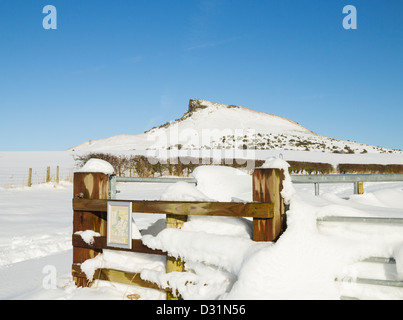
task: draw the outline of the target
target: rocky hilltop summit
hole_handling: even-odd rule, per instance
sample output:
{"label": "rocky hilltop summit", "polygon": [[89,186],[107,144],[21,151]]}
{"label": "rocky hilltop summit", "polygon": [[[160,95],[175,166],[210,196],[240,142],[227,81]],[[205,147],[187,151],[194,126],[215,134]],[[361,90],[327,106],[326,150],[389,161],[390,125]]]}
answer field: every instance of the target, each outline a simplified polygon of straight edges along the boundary
{"label": "rocky hilltop summit", "polygon": [[390,153],[395,151],[369,145],[322,136],[302,126],[296,122],[277,115],[261,112],[245,107],[225,104],[199,99],[190,99],[188,109],[181,118],[153,128],[142,134],[135,135],[123,134],[104,139],[88,141],[71,149],[78,151],[92,151],[165,150],[179,149],[184,150],[227,149],[282,150],[320,151],[336,153]]}

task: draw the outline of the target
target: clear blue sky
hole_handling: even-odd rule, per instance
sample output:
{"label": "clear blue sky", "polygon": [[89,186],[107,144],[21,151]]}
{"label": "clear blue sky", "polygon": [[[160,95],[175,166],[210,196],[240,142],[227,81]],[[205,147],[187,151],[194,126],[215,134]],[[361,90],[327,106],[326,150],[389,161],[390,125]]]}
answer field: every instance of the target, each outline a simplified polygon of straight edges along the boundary
{"label": "clear blue sky", "polygon": [[[182,116],[191,98],[199,98],[223,103],[240,105],[289,118],[322,135],[403,150],[403,0],[181,0],[46,0],[0,0],[0,151],[63,150],[89,140],[105,138],[118,134],[136,134]],[[344,5],[356,5],[358,13],[358,30],[345,30],[342,25]],[[57,9],[57,30],[45,30],[42,26],[44,5],[54,5]]]}

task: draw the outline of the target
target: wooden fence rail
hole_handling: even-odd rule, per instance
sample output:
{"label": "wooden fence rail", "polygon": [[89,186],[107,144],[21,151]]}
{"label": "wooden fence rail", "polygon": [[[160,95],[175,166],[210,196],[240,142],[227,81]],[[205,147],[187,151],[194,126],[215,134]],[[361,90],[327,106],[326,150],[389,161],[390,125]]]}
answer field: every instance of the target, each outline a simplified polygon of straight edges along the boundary
{"label": "wooden fence rail", "polygon": [[[231,217],[244,217],[253,218],[253,241],[276,241],[285,229],[285,207],[281,194],[284,171],[276,169],[256,169],[253,175],[253,202],[248,203],[232,202],[188,202],[166,201],[145,201],[119,200],[119,202],[132,202],[132,212],[155,214],[166,214],[167,228],[180,228],[187,220],[188,215],[218,216]],[[107,212],[108,202],[114,202],[110,198],[109,176],[102,173],[81,173],[74,174],[73,223],[73,261],[72,274],[77,286],[85,287],[90,285],[79,266],[87,260],[93,258],[106,249],[152,254],[167,255],[163,251],[152,250],[142,244],[141,240],[132,240],[132,249],[119,249],[107,247]],[[94,279],[114,281],[150,288],[158,288],[155,284],[140,279],[138,275],[116,270],[103,269],[96,271]],[[167,273],[175,271],[184,272],[184,263],[177,259],[167,256],[167,264],[166,269]],[[74,234],[75,232],[91,230],[100,234],[91,245],[83,241],[80,235]],[[168,299],[175,299],[174,295],[167,289],[160,289],[168,292]]]}
{"label": "wooden fence rail", "polygon": [[[274,204],[270,203],[248,203],[226,202],[188,202],[166,201],[146,201],[120,200],[117,202],[125,202],[132,203],[132,212],[155,214],[182,215],[222,216],[231,217],[244,217],[270,219],[274,217]],[[111,203],[116,202],[112,200],[99,200],[73,199],[73,210],[78,211],[91,211],[106,212],[108,202]]]}

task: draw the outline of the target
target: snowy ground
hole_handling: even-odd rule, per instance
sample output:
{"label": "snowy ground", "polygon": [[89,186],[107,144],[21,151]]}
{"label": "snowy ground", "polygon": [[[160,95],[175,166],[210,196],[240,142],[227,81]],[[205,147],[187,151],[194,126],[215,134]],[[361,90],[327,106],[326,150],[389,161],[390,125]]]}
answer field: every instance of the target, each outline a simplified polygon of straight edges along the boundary
{"label": "snowy ground", "polygon": [[[359,285],[351,283],[335,282],[335,278],[355,278],[370,275],[380,279],[403,279],[403,227],[358,225],[345,225],[338,223],[317,223],[316,218],[331,215],[350,216],[403,217],[403,183],[365,183],[365,195],[352,195],[353,188],[351,184],[321,186],[321,196],[315,197],[312,185],[295,185],[296,193],[292,198],[288,219],[288,228],[277,244],[265,243],[254,243],[250,240],[252,223],[247,219],[227,218],[191,218],[182,231],[170,230],[161,232],[164,216],[139,214],[135,218],[136,226],[143,231],[143,241],[151,246],[162,248],[185,259],[190,270],[183,278],[170,278],[186,299],[338,299],[342,296],[350,296],[365,299],[403,299],[403,289]],[[98,281],[91,289],[77,289],[71,281],[70,270],[72,262],[71,236],[72,232],[72,183],[61,183],[60,185],[46,184],[25,188],[0,189],[0,299],[126,299],[128,294],[137,293],[143,299],[159,299],[164,297],[158,291],[141,289]],[[250,201],[250,177],[242,175],[231,176],[228,172],[204,171],[197,190],[189,185],[124,184],[118,185],[120,199],[152,199],[202,196],[222,201],[232,196]],[[163,267],[163,261],[154,261],[154,267],[142,271],[142,277],[163,283],[167,280],[160,272]],[[397,265],[388,265],[359,262],[370,256],[395,257]],[[121,258],[106,253],[100,258],[105,266],[112,261],[118,265]],[[143,257],[125,257],[126,261],[137,261]],[[181,284],[190,279],[195,285],[186,287]],[[215,181],[221,176],[221,184],[211,183],[213,176]],[[176,248],[168,247],[167,236]]]}

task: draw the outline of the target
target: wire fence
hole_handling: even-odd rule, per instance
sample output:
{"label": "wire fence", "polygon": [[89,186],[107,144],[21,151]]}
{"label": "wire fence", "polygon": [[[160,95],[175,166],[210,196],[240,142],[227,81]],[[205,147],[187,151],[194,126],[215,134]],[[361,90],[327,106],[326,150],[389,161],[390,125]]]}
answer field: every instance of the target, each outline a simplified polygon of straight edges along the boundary
{"label": "wire fence", "polygon": [[72,182],[73,176],[74,168],[50,167],[31,168],[11,167],[5,168],[0,168],[0,188],[10,188],[29,187],[29,186],[47,183],[56,183],[62,181],[68,181]]}

